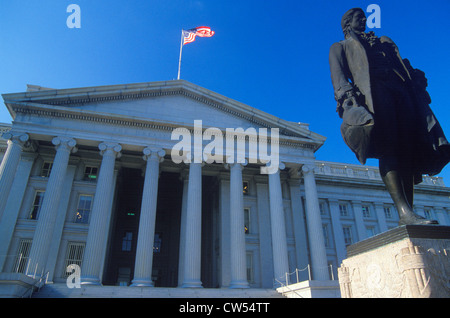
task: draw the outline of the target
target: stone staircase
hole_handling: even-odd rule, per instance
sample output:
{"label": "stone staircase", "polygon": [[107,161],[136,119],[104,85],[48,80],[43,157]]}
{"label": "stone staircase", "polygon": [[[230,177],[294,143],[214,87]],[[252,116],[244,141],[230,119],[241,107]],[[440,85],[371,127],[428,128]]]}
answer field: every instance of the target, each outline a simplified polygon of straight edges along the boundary
{"label": "stone staircase", "polygon": [[139,287],[117,286],[81,286],[81,288],[76,288],[70,289],[64,284],[48,284],[43,287],[32,295],[32,298],[243,298],[287,298],[273,289],[237,289],[219,288],[215,289],[203,288],[157,288]]}

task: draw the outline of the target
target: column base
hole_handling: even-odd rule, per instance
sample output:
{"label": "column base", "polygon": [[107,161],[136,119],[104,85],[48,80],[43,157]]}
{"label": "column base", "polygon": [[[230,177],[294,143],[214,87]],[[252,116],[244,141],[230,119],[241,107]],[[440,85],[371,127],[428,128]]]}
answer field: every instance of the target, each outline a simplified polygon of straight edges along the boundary
{"label": "column base", "polygon": [[181,286],[181,288],[203,288],[202,283],[200,280],[185,280]]}
{"label": "column base", "polygon": [[229,288],[232,289],[245,289],[250,288],[249,285],[248,281],[243,281],[244,280],[240,281],[235,281],[231,282]]}
{"label": "column base", "polygon": [[81,285],[93,285],[100,286],[102,285],[100,279],[96,277],[81,277]]}
{"label": "column base", "polygon": [[135,278],[130,286],[131,287],[154,287],[154,285],[153,281],[149,280],[141,279],[143,280],[136,279]]}

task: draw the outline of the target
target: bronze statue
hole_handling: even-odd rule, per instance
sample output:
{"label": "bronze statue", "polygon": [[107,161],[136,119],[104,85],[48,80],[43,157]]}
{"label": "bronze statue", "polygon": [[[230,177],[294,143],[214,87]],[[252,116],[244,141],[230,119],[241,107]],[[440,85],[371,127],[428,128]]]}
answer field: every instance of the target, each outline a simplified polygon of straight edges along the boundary
{"label": "bronze statue", "polygon": [[379,158],[379,168],[382,179],[396,206],[399,216],[399,225],[420,224],[438,224],[433,220],[428,220],[414,213],[413,208],[414,185],[422,182],[422,174],[435,175],[450,161],[450,146],[437,120],[429,106],[431,100],[426,90],[427,82],[423,71],[412,68],[408,60],[403,60],[395,43],[386,36],[377,37],[372,31],[365,34],[366,24],[365,12],[358,7],[344,13],[341,23],[345,39],[331,46],[329,58],[332,82],[339,116],[343,119],[341,130],[344,140],[363,165],[367,158]]}

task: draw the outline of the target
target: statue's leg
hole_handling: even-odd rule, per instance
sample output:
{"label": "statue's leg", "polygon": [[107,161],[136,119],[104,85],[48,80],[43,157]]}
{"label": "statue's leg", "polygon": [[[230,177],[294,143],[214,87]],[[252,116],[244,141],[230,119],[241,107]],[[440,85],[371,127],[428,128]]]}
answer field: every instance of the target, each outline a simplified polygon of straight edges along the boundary
{"label": "statue's leg", "polygon": [[401,181],[405,195],[406,200],[411,208],[413,208],[414,204],[414,174],[412,173],[402,173],[401,176]]}
{"label": "statue's leg", "polygon": [[399,225],[422,224],[437,224],[437,222],[433,220],[429,220],[415,213],[412,208],[413,192],[414,189],[413,178],[411,177],[405,179],[399,171],[390,168],[389,160],[387,161],[380,159],[380,173],[389,193],[395,204],[399,215]]}

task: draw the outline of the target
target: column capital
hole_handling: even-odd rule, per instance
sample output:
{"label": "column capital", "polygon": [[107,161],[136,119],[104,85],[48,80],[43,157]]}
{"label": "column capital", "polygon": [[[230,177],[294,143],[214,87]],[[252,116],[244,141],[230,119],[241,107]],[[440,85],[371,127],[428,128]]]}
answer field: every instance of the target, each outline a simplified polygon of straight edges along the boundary
{"label": "column capital", "polygon": [[103,157],[105,153],[111,153],[118,158],[120,158],[121,154],[122,147],[121,145],[117,143],[107,142],[103,142],[99,144],[100,153]]}
{"label": "column capital", "polygon": [[305,174],[314,173],[315,165],[311,164],[304,164],[301,169],[302,169],[303,174]]}
{"label": "column capital", "polygon": [[234,168],[240,168],[238,169],[243,170],[243,169],[246,165],[247,167],[248,161],[246,160],[243,162],[225,163],[224,165],[225,169],[230,170],[232,170]]}
{"label": "column capital", "polygon": [[270,175],[278,173],[286,168],[285,164],[282,162],[275,163],[271,162],[267,162],[266,165],[260,168],[260,173],[262,174],[266,174]]}
{"label": "column capital", "polygon": [[12,131],[8,131],[8,132],[2,134],[2,138],[17,144],[21,146],[24,146],[25,144],[29,139],[29,135],[25,133],[16,132]]}
{"label": "column capital", "polygon": [[52,141],[53,145],[55,145],[56,150],[63,149],[68,151],[74,153],[77,151],[76,144],[76,140],[72,138],[60,136],[53,138]]}
{"label": "column capital", "polygon": [[143,159],[146,161],[151,158],[153,158],[159,161],[160,162],[164,161],[164,157],[166,153],[164,149],[159,148],[147,147],[143,149],[143,154],[144,152]]}

